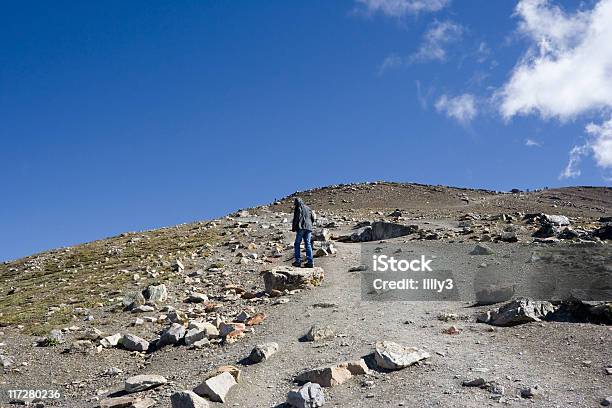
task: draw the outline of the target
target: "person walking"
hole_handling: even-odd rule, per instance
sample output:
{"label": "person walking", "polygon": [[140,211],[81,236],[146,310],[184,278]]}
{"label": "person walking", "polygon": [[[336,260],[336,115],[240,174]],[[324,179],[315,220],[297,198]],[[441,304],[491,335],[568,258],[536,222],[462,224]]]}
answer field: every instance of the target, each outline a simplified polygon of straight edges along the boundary
{"label": "person walking", "polygon": [[296,232],[296,236],[294,246],[294,261],[292,265],[297,267],[301,267],[301,254],[300,250],[301,242],[304,241],[306,253],[306,263],[303,267],[310,268],[314,267],[311,241],[312,235],[313,224],[315,221],[315,213],[305,204],[303,200],[299,198],[294,198],[294,214],[292,224],[292,231]]}

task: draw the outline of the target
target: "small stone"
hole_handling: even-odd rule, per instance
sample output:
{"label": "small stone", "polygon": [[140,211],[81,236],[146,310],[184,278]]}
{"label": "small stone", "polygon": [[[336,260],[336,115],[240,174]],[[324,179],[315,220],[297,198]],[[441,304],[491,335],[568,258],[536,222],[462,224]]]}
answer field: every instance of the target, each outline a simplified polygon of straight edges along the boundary
{"label": "small stone", "polygon": [[471,380],[465,380],[462,382],[462,386],[467,387],[481,387],[485,385],[487,381],[483,378],[479,377]]}
{"label": "small stone", "polygon": [[605,406],[612,406],[612,396],[608,396],[601,401],[600,405]]}
{"label": "small stone", "polygon": [[171,400],[172,408],[208,408],[209,406],[208,402],[204,399],[195,393],[191,391],[186,390],[177,392],[171,395],[170,400]]}
{"label": "small stone", "polygon": [[344,362],[339,364],[338,367],[343,367],[349,370],[352,375],[363,375],[370,374],[370,370],[366,364],[364,359],[358,359],[360,360],[350,361]]}
{"label": "small stone", "polygon": [[143,391],[149,389],[154,388],[167,383],[167,379],[162,376],[158,375],[146,375],[138,375],[128,378],[125,382],[124,390],[128,393],[133,393]]}
{"label": "small stone", "polygon": [[261,324],[266,318],[267,317],[265,313],[261,312],[262,313],[257,313],[246,320],[245,323],[246,326],[252,326]]}
{"label": "small stone", "polygon": [[202,293],[197,292],[193,292],[189,295],[188,302],[193,303],[200,303],[207,302],[209,299],[207,295]]}
{"label": "small stone", "polygon": [[131,310],[139,306],[143,305],[146,301],[143,295],[139,290],[134,292],[130,292],[126,294],[123,298],[122,302],[125,310]]}
{"label": "small stone", "polygon": [[323,390],[319,384],[308,382],[298,389],[290,391],[287,396],[287,403],[290,407],[297,408],[316,408],[321,407],[325,404],[325,399]]}
{"label": "small stone", "polygon": [[539,388],[535,387],[529,387],[521,389],[520,394],[522,398],[529,399],[537,396],[540,392]]}
{"label": "small stone", "polygon": [[224,365],[217,368],[217,373],[229,372],[234,378],[237,383],[239,383],[241,378],[241,371],[238,367],[231,365]]}
{"label": "small stone", "polygon": [[277,352],[279,348],[278,344],[274,342],[269,343],[261,344],[254,347],[251,352],[248,359],[252,363],[258,363],[267,360],[271,356]]}
{"label": "small stone", "polygon": [[228,372],[224,372],[220,374],[209,378],[203,382],[194,389],[194,392],[200,396],[207,397],[211,400],[217,402],[225,402],[227,395],[231,388],[237,384],[237,383],[233,375]]}

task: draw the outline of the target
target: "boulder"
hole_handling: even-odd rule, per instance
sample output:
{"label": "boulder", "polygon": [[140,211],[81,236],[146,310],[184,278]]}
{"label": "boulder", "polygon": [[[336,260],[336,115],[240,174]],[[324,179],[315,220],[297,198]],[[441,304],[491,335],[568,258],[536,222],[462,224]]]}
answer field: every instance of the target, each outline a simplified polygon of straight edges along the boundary
{"label": "boulder", "polygon": [[607,223],[593,232],[593,235],[603,240],[612,240],[612,223]]}
{"label": "boulder", "polygon": [[149,389],[154,388],[167,383],[166,378],[160,375],[141,374],[136,376],[130,377],[125,381],[124,391],[127,393],[133,393],[143,391]]}
{"label": "boulder", "polygon": [[527,298],[518,298],[498,308],[485,312],[477,317],[478,322],[499,326],[513,326],[531,322],[537,322],[542,320],[550,313],[554,312],[555,308],[550,302],[544,301],[537,301]]}
{"label": "boulder", "polygon": [[359,375],[363,375],[370,374],[370,370],[366,364],[364,359],[360,359],[353,361],[349,361],[338,364],[338,367],[342,367],[347,369],[353,376]]}
{"label": "boulder", "polygon": [[171,400],[172,408],[208,408],[210,404],[206,400],[195,393],[191,391],[186,390],[177,392],[171,395],[170,400]]}
{"label": "boulder", "polygon": [[396,370],[404,368],[414,364],[422,360],[430,357],[429,353],[421,349],[414,347],[406,347],[390,341],[376,342],[374,355],[377,366],[383,369],[392,370]]}
{"label": "boulder", "polygon": [[130,334],[125,334],[120,338],[119,344],[124,348],[131,351],[135,351],[144,352],[148,350],[149,346],[149,342],[137,336]]}
{"label": "boulder", "polygon": [[265,344],[256,345],[252,350],[248,358],[249,362],[254,363],[258,363],[267,360],[271,356],[277,352],[279,348],[278,344],[274,342],[264,343]]}
{"label": "boulder", "polygon": [[195,388],[194,392],[200,396],[209,398],[211,400],[217,402],[225,402],[227,395],[231,388],[237,384],[237,383],[233,375],[228,372],[224,372],[207,379]]}
{"label": "boulder", "polygon": [[266,292],[270,293],[274,290],[282,291],[287,290],[302,289],[307,287],[316,286],[320,284],[324,277],[324,272],[321,267],[307,268],[304,269],[292,267],[284,266],[263,272],[263,278]]}
{"label": "boulder", "polygon": [[323,387],[332,387],[343,383],[351,378],[352,376],[351,372],[346,367],[334,366],[326,366],[324,367],[320,367],[306,371],[297,376],[295,381],[299,383],[307,383],[309,382],[318,384]]}
{"label": "boulder", "polygon": [[543,224],[537,231],[532,234],[533,237],[540,238],[546,238],[555,237],[558,233],[559,235],[559,228],[551,224]]}
{"label": "boulder", "polygon": [[323,390],[319,384],[309,382],[297,389],[290,391],[287,396],[287,404],[293,408],[316,408],[321,407],[325,404],[325,399]]}

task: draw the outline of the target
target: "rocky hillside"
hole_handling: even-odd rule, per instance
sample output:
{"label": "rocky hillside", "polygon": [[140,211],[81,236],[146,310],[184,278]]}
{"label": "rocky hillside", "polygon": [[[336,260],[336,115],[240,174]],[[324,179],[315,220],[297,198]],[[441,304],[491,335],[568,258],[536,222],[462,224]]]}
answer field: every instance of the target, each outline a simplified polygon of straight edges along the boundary
{"label": "rocky hillside", "polygon": [[[19,395],[8,390],[55,391],[38,402],[43,406],[90,407],[146,406],[175,407],[228,405],[253,407],[290,406],[348,406],[480,406],[491,401],[521,404],[536,400],[545,406],[593,406],[609,395],[612,356],[606,304],[581,305],[581,318],[563,305],[515,297],[515,303],[487,306],[474,297],[455,302],[363,302],[360,295],[360,247],[377,221],[408,227],[402,236],[387,239],[408,252],[431,253],[454,270],[466,294],[478,268],[496,264],[516,283],[526,278],[516,262],[519,253],[544,248],[595,245],[607,252],[612,232],[612,188],[581,187],[510,193],[422,185],[381,182],[327,187],[298,193],[318,214],[315,270],[289,268],[292,258],[290,225],[293,195],[265,206],[241,210],[224,218],[149,231],[133,232],[81,245],[49,251],[0,265],[0,354],[2,365],[0,405],[33,401],[37,394]],[[303,383],[304,388],[288,393]]]}

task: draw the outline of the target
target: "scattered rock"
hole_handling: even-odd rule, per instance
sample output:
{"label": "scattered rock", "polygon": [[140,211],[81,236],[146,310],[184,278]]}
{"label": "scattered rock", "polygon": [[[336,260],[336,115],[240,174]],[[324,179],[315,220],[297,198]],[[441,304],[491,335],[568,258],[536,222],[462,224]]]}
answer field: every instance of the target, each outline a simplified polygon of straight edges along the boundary
{"label": "scattered rock", "polygon": [[335,333],[329,326],[322,326],[315,323],[309,330],[305,337],[306,341],[318,341],[329,338],[334,337]]}
{"label": "scattered rock", "polygon": [[231,365],[225,365],[217,368],[217,373],[221,373],[226,372],[230,373],[234,378],[237,383],[239,383],[241,378],[241,371],[238,367]]}
{"label": "scattered rock", "polygon": [[271,356],[277,352],[279,347],[277,343],[274,342],[264,343],[265,344],[256,345],[252,350],[248,358],[249,362],[254,363],[258,363],[267,360]]}
{"label": "scattered rock", "polygon": [[313,286],[318,286],[322,281],[324,277],[324,272],[322,268],[318,267],[302,269],[293,267],[288,267],[284,266],[267,271],[263,272],[263,278],[266,292],[270,293],[274,290],[282,291],[287,290],[301,289]]}
{"label": "scattered rock", "polygon": [[194,392],[200,396],[207,397],[211,400],[217,402],[225,402],[227,395],[231,388],[237,384],[237,383],[233,375],[228,372],[224,372],[215,376],[208,378],[194,389]]}
{"label": "scattered rock", "polygon": [[349,361],[338,364],[338,367],[346,368],[353,376],[370,374],[370,370],[363,359],[353,361]]}
{"label": "scattered rock", "polygon": [[261,312],[262,313],[257,313],[246,320],[245,323],[246,326],[252,326],[261,324],[267,317],[265,313]]}
{"label": "scattered rock", "polygon": [[124,391],[128,393],[133,393],[143,391],[149,389],[154,388],[167,383],[166,378],[160,375],[153,375],[141,374],[128,378],[125,382]]}
{"label": "scattered rock", "polygon": [[149,342],[135,335],[129,334],[124,334],[121,338],[119,342],[123,348],[131,351],[135,351],[144,352],[148,350],[149,346]]}
{"label": "scattered rock", "polygon": [[479,377],[471,380],[465,380],[462,382],[462,386],[467,387],[482,387],[487,383],[485,379]]}
{"label": "scattered rock", "polygon": [[287,396],[287,403],[290,407],[297,408],[314,408],[321,407],[325,404],[325,399],[323,390],[319,384],[308,382],[298,389],[290,391]]}
{"label": "scattered rock", "polygon": [[170,400],[171,400],[172,408],[208,408],[209,406],[208,401],[207,401],[195,393],[191,391],[186,390],[177,392],[171,395]]}
{"label": "scattered rock", "polygon": [[130,292],[126,294],[123,298],[122,302],[125,310],[131,310],[137,307],[145,304],[146,300],[143,295],[139,290],[134,292]]}
{"label": "scattered rock", "polygon": [[612,406],[612,396],[608,396],[601,401],[600,405],[603,406]]}
{"label": "scattered rock", "polygon": [[157,343],[157,347],[162,347],[167,345],[171,345],[178,344],[185,335],[186,331],[184,326],[178,323],[174,323],[163,332],[160,338]]}
{"label": "scattered rock", "polygon": [[528,399],[533,398],[540,394],[541,390],[536,386],[537,387],[529,387],[521,389],[520,394],[522,398],[524,398]]}
{"label": "scattered rock", "polygon": [[106,348],[111,348],[117,346],[122,337],[120,333],[118,333],[105,337],[100,340],[100,345],[101,345]]}
{"label": "scattered rock", "polygon": [[542,301],[537,301],[527,298],[518,298],[498,308],[485,312],[477,317],[477,322],[486,323],[497,326],[513,326],[531,322],[538,322],[545,318],[550,313],[554,312],[555,308],[550,302]]}
{"label": "scattered rock", "polygon": [[567,216],[559,215],[551,215],[543,214],[543,221],[547,223],[555,225],[562,226],[570,225],[570,221],[568,217]]}
{"label": "scattered rock", "polygon": [[327,366],[325,367],[320,367],[306,371],[296,377],[295,381],[299,383],[307,383],[309,382],[316,383],[323,387],[330,387],[341,384],[350,379],[352,376],[351,372],[346,367],[334,366]]}
{"label": "scattered rock", "polygon": [[390,341],[376,342],[374,357],[377,365],[382,369],[395,370],[404,368],[430,357],[430,354],[424,350],[413,347],[406,347]]}
{"label": "scattered rock", "polygon": [[165,284],[161,284],[156,286],[154,285],[149,286],[144,292],[143,294],[146,300],[152,303],[158,303],[165,302],[168,298],[168,292]]}

